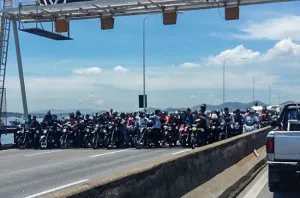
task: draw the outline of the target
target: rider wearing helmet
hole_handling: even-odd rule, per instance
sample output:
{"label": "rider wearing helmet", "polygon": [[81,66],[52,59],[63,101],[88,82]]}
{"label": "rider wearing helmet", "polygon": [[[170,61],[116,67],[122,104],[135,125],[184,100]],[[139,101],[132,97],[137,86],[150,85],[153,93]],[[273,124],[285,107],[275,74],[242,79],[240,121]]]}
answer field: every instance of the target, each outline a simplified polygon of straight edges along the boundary
{"label": "rider wearing helmet", "polygon": [[230,126],[227,129],[227,134],[228,132],[227,136],[230,137],[231,137],[232,133],[231,135],[234,125],[235,122],[234,117],[233,115],[229,113],[229,109],[230,108],[226,107],[224,109],[223,119],[223,123],[227,125],[228,126]]}
{"label": "rider wearing helmet", "polygon": [[182,116],[182,123],[188,124],[192,124],[194,122],[195,118],[193,114],[192,113],[191,109],[189,107],[184,114]]}

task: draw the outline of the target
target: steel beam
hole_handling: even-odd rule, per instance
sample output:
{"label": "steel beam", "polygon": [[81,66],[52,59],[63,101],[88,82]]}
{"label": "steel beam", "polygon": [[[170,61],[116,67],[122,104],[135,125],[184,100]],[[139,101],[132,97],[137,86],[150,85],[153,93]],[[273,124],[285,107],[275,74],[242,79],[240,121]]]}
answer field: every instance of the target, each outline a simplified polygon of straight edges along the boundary
{"label": "steel beam", "polygon": [[24,80],[23,69],[21,55],[19,40],[17,24],[16,20],[12,20],[13,29],[14,35],[15,44],[17,60],[18,64],[19,77],[20,81],[21,93],[22,97],[23,109],[24,113],[24,117],[27,118],[28,114],[28,110],[27,103],[26,95],[25,84]]}

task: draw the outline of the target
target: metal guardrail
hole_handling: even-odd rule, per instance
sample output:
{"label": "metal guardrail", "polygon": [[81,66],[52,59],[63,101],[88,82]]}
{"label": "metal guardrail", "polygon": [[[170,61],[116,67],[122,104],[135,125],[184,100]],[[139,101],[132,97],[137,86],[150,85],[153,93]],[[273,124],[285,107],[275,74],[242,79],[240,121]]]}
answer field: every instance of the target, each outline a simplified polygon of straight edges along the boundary
{"label": "metal guardrail", "polygon": [[0,135],[13,134],[14,134],[13,140],[14,144],[5,145],[1,146],[4,148],[0,148],[0,150],[5,149],[6,146],[13,147],[14,145],[15,143],[16,145],[16,138],[15,140],[16,135],[15,135],[17,132],[17,127],[15,126],[1,126],[0,129]]}

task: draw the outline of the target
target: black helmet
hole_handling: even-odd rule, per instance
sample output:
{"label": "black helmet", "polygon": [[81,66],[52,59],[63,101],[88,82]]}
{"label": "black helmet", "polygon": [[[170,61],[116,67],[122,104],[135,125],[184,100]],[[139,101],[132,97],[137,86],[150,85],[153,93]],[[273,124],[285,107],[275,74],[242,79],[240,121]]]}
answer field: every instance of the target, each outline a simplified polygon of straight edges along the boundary
{"label": "black helmet", "polygon": [[78,109],[76,112],[76,116],[80,116],[81,114],[81,113]]}
{"label": "black helmet", "polygon": [[207,108],[207,105],[203,103],[200,107],[202,110],[202,108],[205,109]]}
{"label": "black helmet", "polygon": [[74,113],[70,113],[69,116],[70,118],[74,118]]}

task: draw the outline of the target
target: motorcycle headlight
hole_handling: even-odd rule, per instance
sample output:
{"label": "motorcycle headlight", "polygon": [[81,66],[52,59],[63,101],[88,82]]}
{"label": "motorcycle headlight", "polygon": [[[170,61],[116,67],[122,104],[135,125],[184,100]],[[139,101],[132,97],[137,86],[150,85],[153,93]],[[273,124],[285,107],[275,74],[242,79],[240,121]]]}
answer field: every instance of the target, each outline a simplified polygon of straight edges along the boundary
{"label": "motorcycle headlight", "polygon": [[90,129],[88,128],[85,130],[88,132],[90,132]]}
{"label": "motorcycle headlight", "polygon": [[68,131],[67,130],[65,127],[63,130],[64,133]]}
{"label": "motorcycle headlight", "polygon": [[196,131],[197,129],[198,128],[194,127],[193,126],[192,131]]}
{"label": "motorcycle headlight", "polygon": [[46,134],[47,132],[47,130],[43,130],[43,133]]}
{"label": "motorcycle headlight", "polygon": [[214,130],[215,128],[215,126],[210,127]]}
{"label": "motorcycle headlight", "polygon": [[166,124],[163,128],[166,129],[167,128]]}

